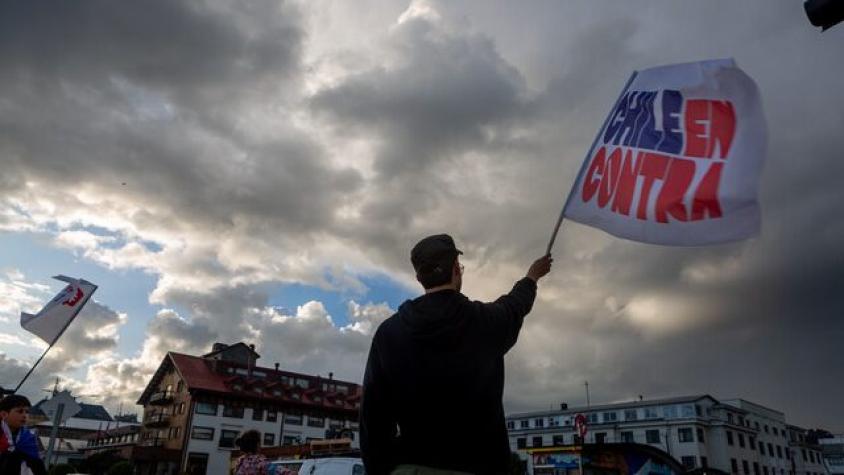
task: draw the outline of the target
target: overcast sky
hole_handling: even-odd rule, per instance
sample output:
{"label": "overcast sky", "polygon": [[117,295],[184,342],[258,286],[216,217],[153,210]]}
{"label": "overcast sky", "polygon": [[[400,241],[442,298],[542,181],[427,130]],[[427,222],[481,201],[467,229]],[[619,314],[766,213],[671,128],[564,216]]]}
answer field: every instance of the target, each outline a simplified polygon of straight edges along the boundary
{"label": "overcast sky", "polygon": [[61,285],[48,277],[58,273],[85,277],[101,286],[96,296],[24,389],[34,398],[56,375],[90,402],[132,405],[167,350],[200,354],[215,341],[256,343],[262,364],[360,381],[372,332],[403,300],[419,294],[409,261],[409,248],[424,235],[449,231],[465,254],[465,294],[484,301],[505,293],[543,251],[572,179],[608,109],[632,70],[668,63],[731,57],[758,83],[769,125],[769,154],[761,182],[762,236],[739,244],[693,249],[660,247],[621,240],[567,221],[554,247],[555,269],[541,284],[538,299],[515,348],[507,355],[506,409],[515,412],[584,403],[584,381],[589,380],[593,403],[705,393],[721,398],[744,398],[785,412],[790,423],[844,431],[842,344],[844,340],[844,186],[843,24],[823,34],[808,23],[799,0],[594,2],[386,1],[115,2],[86,0],[76,2],[1,2],[0,9],[0,383],[12,387],[44,348],[17,327],[19,311],[36,311]]}

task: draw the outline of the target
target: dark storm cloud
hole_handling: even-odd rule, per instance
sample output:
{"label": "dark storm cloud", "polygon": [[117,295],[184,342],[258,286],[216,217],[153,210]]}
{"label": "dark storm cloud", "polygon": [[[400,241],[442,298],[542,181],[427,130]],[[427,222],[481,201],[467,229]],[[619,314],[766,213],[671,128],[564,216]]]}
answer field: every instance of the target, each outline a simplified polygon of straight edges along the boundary
{"label": "dark storm cloud", "polygon": [[[584,4],[484,7],[468,4],[439,3],[440,12],[469,16],[473,30],[455,35],[432,35],[438,22],[423,17],[399,26],[398,45],[410,44],[399,67],[377,69],[350,77],[316,96],[313,104],[343,126],[349,124],[381,139],[376,158],[380,199],[365,210],[375,223],[398,219],[401,231],[382,238],[387,248],[404,249],[429,228],[453,230],[471,251],[466,258],[528,262],[543,244],[559,202],[547,198],[563,196],[596,129],[630,71],[664,63],[733,56],[759,84],[770,125],[770,153],[762,183],[763,235],[749,242],[701,249],[669,249],[620,241],[567,222],[557,245],[557,269],[548,280],[555,302],[539,302],[509,363],[508,404],[522,410],[582,399],[583,381],[589,379],[604,400],[704,392],[720,397],[745,397],[785,410],[793,423],[843,427],[844,413],[834,399],[844,388],[828,376],[836,373],[836,346],[844,330],[842,311],[844,225],[838,207],[844,198],[840,183],[844,96],[834,82],[842,72],[838,49],[839,32],[820,38],[793,4],[757,2],[740,6],[660,4],[619,6],[609,9]],[[510,171],[513,182],[530,183],[535,205],[521,193],[503,204],[475,191],[470,173],[460,173],[466,151],[488,155],[483,168]],[[528,139],[493,142],[479,131],[490,126],[499,133],[523,127],[534,133]],[[542,86],[534,95],[526,91],[517,63],[525,74],[540,70],[547,75],[528,79]],[[640,315],[651,302],[660,314],[648,322]],[[556,72],[536,63],[541,59],[559,65]],[[523,160],[521,169],[504,165],[515,157]],[[467,282],[483,277],[484,267],[467,276]],[[523,25],[535,25],[537,35],[525,35]],[[523,44],[545,40],[529,52]],[[478,30],[497,38],[484,43]],[[465,85],[479,84],[474,94],[465,92]],[[397,252],[396,265],[406,265],[404,256]],[[482,48],[460,48],[464,44],[486,45]],[[491,67],[469,69],[479,62]],[[450,181],[452,172],[465,180]],[[812,405],[803,404],[809,391]]]}
{"label": "dark storm cloud", "polygon": [[285,2],[258,2],[236,8],[225,4],[155,2],[133,5],[119,5],[108,2],[86,1],[59,5],[42,2],[9,2],[0,7],[0,75],[5,80],[0,103],[0,157],[4,164],[4,180],[15,188],[28,180],[59,186],[69,183],[92,184],[157,208],[157,220],[177,222],[186,228],[227,230],[237,218],[283,222],[289,230],[301,232],[321,227],[333,214],[334,194],[347,192],[360,184],[356,172],[331,169],[319,146],[289,123],[280,123],[270,138],[251,129],[263,126],[259,118],[276,115],[290,105],[285,98],[299,89],[303,34],[299,12]]}

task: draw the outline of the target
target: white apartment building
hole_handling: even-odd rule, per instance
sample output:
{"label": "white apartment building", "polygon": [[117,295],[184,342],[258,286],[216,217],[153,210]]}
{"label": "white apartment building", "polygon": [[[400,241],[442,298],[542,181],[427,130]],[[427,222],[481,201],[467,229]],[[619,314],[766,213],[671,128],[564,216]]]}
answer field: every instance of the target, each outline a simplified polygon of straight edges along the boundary
{"label": "white apartment building", "polygon": [[525,460],[527,448],[570,445],[579,443],[573,422],[577,414],[583,414],[589,422],[585,443],[634,443],[647,444],[661,449],[689,468],[714,468],[738,475],[818,475],[827,473],[820,465],[804,465],[798,472],[787,435],[785,419],[782,413],[742,400],[720,401],[707,394],[654,400],[647,400],[574,408],[563,405],[559,410],[541,411],[507,415],[507,424],[511,447]]}

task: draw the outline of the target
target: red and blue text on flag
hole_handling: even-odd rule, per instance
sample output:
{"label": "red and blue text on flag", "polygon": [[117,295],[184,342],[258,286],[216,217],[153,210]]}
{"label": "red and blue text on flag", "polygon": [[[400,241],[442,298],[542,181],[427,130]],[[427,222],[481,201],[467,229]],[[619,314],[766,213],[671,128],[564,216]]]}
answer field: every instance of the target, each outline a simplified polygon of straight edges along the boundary
{"label": "red and blue text on flag", "polygon": [[766,128],[758,92],[753,80],[739,69],[731,59],[657,67],[636,73],[609,116],[583,166],[564,210],[565,216],[581,223],[597,227],[619,237],[657,244],[688,246],[719,243],[744,239],[758,234],[760,222],[757,194],[758,180],[766,152]]}

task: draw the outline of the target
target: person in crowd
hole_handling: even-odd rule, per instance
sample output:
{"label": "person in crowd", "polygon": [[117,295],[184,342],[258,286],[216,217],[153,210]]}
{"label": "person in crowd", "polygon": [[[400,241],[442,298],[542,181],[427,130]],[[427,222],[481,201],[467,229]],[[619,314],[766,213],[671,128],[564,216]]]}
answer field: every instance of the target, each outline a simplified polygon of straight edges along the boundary
{"label": "person in crowd", "polygon": [[31,405],[28,399],[23,396],[14,394],[4,397],[0,402],[0,441],[0,475],[46,475],[46,468],[39,456],[38,446],[36,436],[26,428],[29,412]]}

